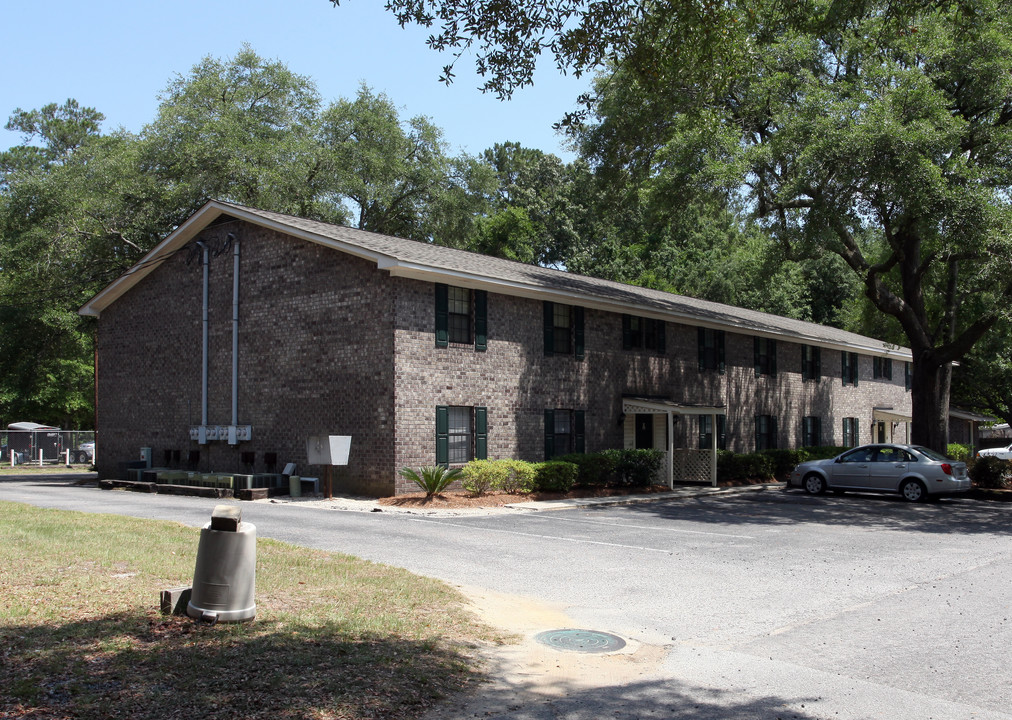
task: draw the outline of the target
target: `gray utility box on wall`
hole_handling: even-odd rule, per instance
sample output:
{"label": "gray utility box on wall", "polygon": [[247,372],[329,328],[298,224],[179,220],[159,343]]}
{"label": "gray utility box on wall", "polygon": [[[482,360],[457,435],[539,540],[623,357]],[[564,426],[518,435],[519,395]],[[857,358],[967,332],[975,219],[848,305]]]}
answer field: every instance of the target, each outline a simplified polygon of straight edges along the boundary
{"label": "gray utility box on wall", "polygon": [[188,616],[209,622],[236,622],[252,619],[256,613],[255,600],[256,532],[255,524],[241,522],[241,511],[237,506],[219,505],[213,510],[211,521],[201,529],[191,595],[186,611]]}

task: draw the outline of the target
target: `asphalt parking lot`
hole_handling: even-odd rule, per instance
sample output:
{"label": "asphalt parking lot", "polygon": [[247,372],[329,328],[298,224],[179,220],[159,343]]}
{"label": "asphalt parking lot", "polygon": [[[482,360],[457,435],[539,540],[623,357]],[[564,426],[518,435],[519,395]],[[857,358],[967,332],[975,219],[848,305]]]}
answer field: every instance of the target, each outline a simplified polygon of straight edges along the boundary
{"label": "asphalt parking lot", "polygon": [[[600,687],[522,701],[523,683],[487,689],[503,693],[499,718],[662,717],[711,718],[1009,718],[1012,705],[1008,648],[1012,646],[1012,506],[961,499],[913,505],[891,497],[850,495],[840,497],[766,491],[622,506],[490,515],[430,516],[404,513],[335,511],[287,503],[243,503],[243,519],[255,523],[260,535],[397,565],[456,584],[519,596],[562,609],[576,626],[614,633],[641,645],[663,649],[663,659],[636,683],[611,684],[602,676]],[[113,512],[203,525],[216,501],[96,490],[57,483],[0,482],[0,498],[86,511]]]}

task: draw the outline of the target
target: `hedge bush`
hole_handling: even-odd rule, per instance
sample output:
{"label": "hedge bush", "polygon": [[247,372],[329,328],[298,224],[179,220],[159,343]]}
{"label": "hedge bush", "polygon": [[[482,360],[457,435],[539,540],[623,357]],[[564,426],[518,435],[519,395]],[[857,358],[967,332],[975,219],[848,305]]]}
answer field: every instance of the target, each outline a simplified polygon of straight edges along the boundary
{"label": "hedge bush", "polygon": [[1012,463],[995,457],[978,457],[969,464],[969,473],[974,485],[981,488],[996,489],[1008,488],[1012,483]]}
{"label": "hedge bush", "polygon": [[841,446],[808,446],[800,449],[806,453],[806,460],[816,460],[833,458],[849,449]]}
{"label": "hedge bush", "polygon": [[759,452],[771,460],[773,469],[773,477],[778,478],[788,476],[795,467],[809,458],[807,451],[803,449],[796,449],[792,450],[784,449],[767,449]]}
{"label": "hedge bush", "polygon": [[576,482],[580,468],[574,463],[557,460],[553,460],[540,463],[535,466],[535,487],[538,491],[566,493],[570,491]]}
{"label": "hedge bush", "polygon": [[467,463],[462,469],[462,477],[461,484],[465,490],[475,496],[480,496],[492,490],[498,489],[504,485],[509,475],[509,470],[501,461],[479,460],[474,460]]}
{"label": "hedge bush", "polygon": [[520,460],[505,459],[493,461],[500,464],[505,468],[505,476],[496,489],[511,494],[528,494],[534,490],[536,477],[536,468],[535,464]]}
{"label": "hedge bush", "polygon": [[738,454],[727,451],[718,451],[717,471],[718,481],[750,480],[748,479],[769,480],[774,478],[775,463],[771,456],[761,453]]}
{"label": "hedge bush", "polygon": [[578,470],[576,485],[581,486],[603,486],[608,484],[610,477],[614,471],[614,456],[603,453],[574,453],[557,457],[552,460],[571,463],[577,466]]}
{"label": "hedge bush", "polygon": [[636,449],[620,450],[604,450],[601,454],[613,463],[612,478],[616,484],[638,487],[646,487],[656,482],[657,474],[663,461],[664,453],[658,450],[650,449]]}

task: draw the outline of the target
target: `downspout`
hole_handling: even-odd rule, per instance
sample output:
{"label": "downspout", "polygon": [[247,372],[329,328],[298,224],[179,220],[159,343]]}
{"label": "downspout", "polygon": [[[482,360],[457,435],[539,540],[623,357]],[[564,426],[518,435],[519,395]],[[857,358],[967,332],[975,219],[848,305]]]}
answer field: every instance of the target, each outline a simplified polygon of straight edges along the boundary
{"label": "downspout", "polygon": [[232,386],[231,425],[234,429],[238,424],[238,385],[239,367],[238,354],[239,308],[239,280],[240,248],[239,241],[233,234],[229,233],[228,238],[233,241],[233,287],[232,310]]}
{"label": "downspout", "polygon": [[674,431],[673,412],[669,409],[666,413],[667,431],[668,442],[667,445],[667,477],[669,489],[673,490],[674,468]]}
{"label": "downspout", "polygon": [[202,389],[201,408],[201,426],[206,427],[208,423],[208,350],[209,346],[208,337],[209,271],[209,253],[208,246],[202,241],[195,242],[202,250],[203,281],[202,296],[202,368],[201,385]]}

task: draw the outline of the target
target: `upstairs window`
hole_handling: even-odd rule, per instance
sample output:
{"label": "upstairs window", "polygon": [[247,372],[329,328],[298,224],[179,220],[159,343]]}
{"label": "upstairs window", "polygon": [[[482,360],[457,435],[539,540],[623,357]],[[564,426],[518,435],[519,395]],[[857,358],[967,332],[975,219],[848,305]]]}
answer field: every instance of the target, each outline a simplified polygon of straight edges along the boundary
{"label": "upstairs window", "polygon": [[435,284],[435,343],[437,347],[446,347],[450,344],[473,344],[476,350],[483,351],[487,349],[487,292],[482,290],[473,290],[440,284]]}
{"label": "upstairs window", "polygon": [[572,354],[578,359],[584,359],[584,308],[546,301],[543,305],[544,327],[544,352],[546,356]]}
{"label": "upstairs window", "polygon": [[622,315],[623,327],[623,348],[627,350],[634,349],[651,350],[663,355],[666,351],[665,332],[665,321],[628,315]]}
{"label": "upstairs window", "polygon": [[892,380],[892,360],[888,358],[875,357],[873,360],[873,379],[883,379]]}
{"label": "upstairs window", "polygon": [[801,350],[801,368],[803,381],[813,380],[818,381],[821,377],[821,348],[814,346],[802,345]]}
{"label": "upstairs window", "polygon": [[698,342],[698,366],[700,371],[709,370],[716,370],[723,375],[725,371],[725,336],[724,331],[705,328],[698,328],[697,334]]}
{"label": "upstairs window", "polygon": [[762,375],[776,376],[777,372],[776,353],[776,341],[772,339],[760,337],[754,337],[754,370],[756,378]]}
{"label": "upstairs window", "polygon": [[858,379],[859,357],[857,353],[843,352],[841,355],[841,376],[843,385],[858,385]]}

